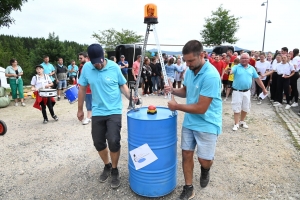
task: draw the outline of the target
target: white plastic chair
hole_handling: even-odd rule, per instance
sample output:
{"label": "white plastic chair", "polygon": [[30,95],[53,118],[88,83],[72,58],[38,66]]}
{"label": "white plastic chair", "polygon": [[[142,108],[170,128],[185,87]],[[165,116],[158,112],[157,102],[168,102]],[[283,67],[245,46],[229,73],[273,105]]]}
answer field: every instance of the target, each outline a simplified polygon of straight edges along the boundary
{"label": "white plastic chair", "polygon": [[5,69],[2,67],[0,67],[0,86],[6,88],[10,88],[10,86],[7,82],[7,77],[5,75]]}

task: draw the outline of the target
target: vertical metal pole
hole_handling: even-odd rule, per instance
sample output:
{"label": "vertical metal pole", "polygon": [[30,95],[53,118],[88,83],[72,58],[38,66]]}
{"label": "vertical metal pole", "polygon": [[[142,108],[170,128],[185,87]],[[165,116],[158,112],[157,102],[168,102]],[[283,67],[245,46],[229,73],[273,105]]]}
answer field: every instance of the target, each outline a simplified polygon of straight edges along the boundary
{"label": "vertical metal pole", "polygon": [[[138,98],[138,91],[140,79],[142,71],[143,64],[146,50],[147,42],[148,42],[148,38],[150,30],[150,25],[152,24],[147,24],[146,32],[145,36],[144,41],[142,52],[141,60],[140,64],[139,71],[136,81],[135,86],[134,96]],[[132,106],[133,108],[134,110],[135,108],[135,104],[134,102]],[[138,104],[140,104],[143,102],[138,102]]]}
{"label": "vertical metal pole", "polygon": [[266,9],[265,22],[264,32],[263,41],[262,52],[264,52],[265,35],[266,29],[267,18],[268,4],[268,0],[267,1]]}

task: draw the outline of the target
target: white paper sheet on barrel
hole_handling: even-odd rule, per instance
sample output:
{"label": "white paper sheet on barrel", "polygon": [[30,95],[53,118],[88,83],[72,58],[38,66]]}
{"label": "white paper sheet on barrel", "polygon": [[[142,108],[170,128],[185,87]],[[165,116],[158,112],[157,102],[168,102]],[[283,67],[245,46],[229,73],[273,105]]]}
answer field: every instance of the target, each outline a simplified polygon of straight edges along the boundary
{"label": "white paper sheet on barrel", "polygon": [[147,143],[143,145],[135,149],[134,149],[129,152],[132,160],[135,166],[136,170],[138,170],[150,164],[159,158],[157,158],[157,157],[151,149]]}

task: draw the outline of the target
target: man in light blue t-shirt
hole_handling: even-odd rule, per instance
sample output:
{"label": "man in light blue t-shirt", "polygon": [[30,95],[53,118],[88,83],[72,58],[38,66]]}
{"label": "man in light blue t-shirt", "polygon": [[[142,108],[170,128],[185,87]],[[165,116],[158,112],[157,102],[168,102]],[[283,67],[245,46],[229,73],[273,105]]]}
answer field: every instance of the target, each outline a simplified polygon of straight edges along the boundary
{"label": "man in light blue t-shirt", "polygon": [[[90,62],[86,62],[83,67],[81,73],[78,83],[80,84],[78,96],[78,111],[77,116],[80,121],[84,119],[83,105],[86,88],[89,84],[92,91],[92,136],[96,150],[97,150],[105,166],[103,171],[99,178],[100,182],[106,182],[109,176],[111,176],[111,188],[118,188],[120,184],[119,172],[117,166],[120,154],[120,147],[121,149],[120,141],[121,137],[120,133],[121,129],[122,113],[122,101],[121,94],[123,93],[128,100],[130,97],[130,93],[125,80],[118,65],[114,62],[106,59],[104,59],[104,53],[102,47],[98,44],[93,44],[88,47],[88,55],[90,59]],[[109,149],[110,151],[110,159],[109,156]]]}
{"label": "man in light blue t-shirt", "polygon": [[44,70],[44,74],[50,75],[49,76],[50,78],[53,83],[53,84],[52,88],[56,89],[57,88],[57,84],[55,80],[54,82],[55,78],[52,76],[55,74],[55,70],[54,66],[50,63],[49,62],[49,56],[46,55],[44,56],[43,57],[44,62],[40,64],[42,65],[40,66],[43,66]]}
{"label": "man in light blue t-shirt", "polygon": [[72,80],[73,85],[75,82],[78,70],[79,69],[77,65],[76,65],[74,60],[72,60],[70,65],[68,67],[68,75],[70,80]]}
{"label": "man in light blue t-shirt", "polygon": [[252,79],[254,78],[256,82],[262,89],[264,95],[267,95],[267,91],[264,86],[263,82],[260,79],[254,67],[249,64],[250,59],[249,54],[243,53],[240,60],[240,64],[234,66],[231,70],[229,67],[227,72],[230,72],[230,74],[234,74],[234,79],[232,87],[233,92],[232,95],[232,107],[234,114],[234,119],[235,123],[233,127],[233,131],[237,131],[240,126],[244,128],[248,128],[248,126],[244,120],[247,114],[250,110],[251,100],[250,102],[251,93]]}
{"label": "man in light blue t-shirt", "polygon": [[220,76],[216,68],[204,59],[203,45],[198,40],[192,40],[185,44],[182,51],[184,60],[189,68],[186,72],[184,80],[184,87],[176,89],[172,87],[172,83],[165,87],[166,92],[171,92],[172,94],[186,99],[186,104],[178,104],[173,97],[171,101],[168,102],[168,107],[172,110],[179,110],[185,112],[182,130],[181,143],[183,161],[183,171],[185,179],[185,185],[179,199],[189,199],[193,198],[195,194],[193,188],[192,182],[193,178],[193,168],[194,164],[193,157],[195,148],[197,145],[197,154],[198,160],[201,166],[200,187],[206,187],[209,181],[209,172],[213,162],[218,134],[219,135],[222,131],[222,113],[221,84]]}

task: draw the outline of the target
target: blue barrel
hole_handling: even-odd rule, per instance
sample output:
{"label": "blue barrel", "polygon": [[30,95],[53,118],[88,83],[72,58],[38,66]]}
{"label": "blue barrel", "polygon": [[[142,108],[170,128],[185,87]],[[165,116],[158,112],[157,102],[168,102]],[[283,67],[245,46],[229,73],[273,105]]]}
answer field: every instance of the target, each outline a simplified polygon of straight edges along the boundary
{"label": "blue barrel", "polygon": [[[170,193],[175,189],[177,182],[177,112],[173,115],[169,109],[164,107],[157,107],[157,114],[152,115],[147,113],[147,107],[143,107],[138,111],[134,111],[132,110],[127,113],[128,137],[128,154],[129,182],[131,189],[138,195],[149,197],[158,197],[166,195]],[[138,170],[137,171],[130,156],[129,151],[130,151],[144,144],[147,143],[158,159],[146,166]]]}

